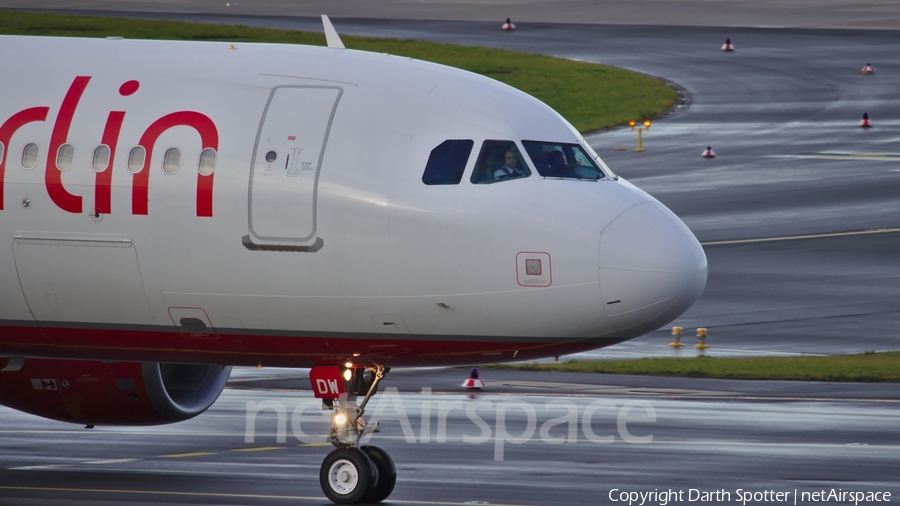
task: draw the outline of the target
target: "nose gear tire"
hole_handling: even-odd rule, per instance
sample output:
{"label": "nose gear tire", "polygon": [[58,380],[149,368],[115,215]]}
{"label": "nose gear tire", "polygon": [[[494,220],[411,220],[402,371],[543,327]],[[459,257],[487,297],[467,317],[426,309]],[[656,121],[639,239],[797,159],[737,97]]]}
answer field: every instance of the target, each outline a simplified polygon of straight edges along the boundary
{"label": "nose gear tire", "polygon": [[368,495],[363,499],[367,502],[376,503],[386,500],[393,490],[396,482],[396,468],[390,456],[383,450],[375,446],[367,445],[360,448],[366,454],[377,468],[378,478],[374,486]]}
{"label": "nose gear tire", "polygon": [[373,489],[377,484],[378,478],[376,466],[368,456],[357,448],[341,448],[333,451],[324,460],[320,470],[320,485],[327,498],[337,504],[354,504],[362,501]]}

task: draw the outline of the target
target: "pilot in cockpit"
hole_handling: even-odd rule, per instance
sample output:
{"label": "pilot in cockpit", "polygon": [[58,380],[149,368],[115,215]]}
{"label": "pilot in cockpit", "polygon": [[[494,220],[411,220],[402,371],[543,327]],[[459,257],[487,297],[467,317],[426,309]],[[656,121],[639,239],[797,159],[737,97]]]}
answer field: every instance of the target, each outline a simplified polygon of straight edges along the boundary
{"label": "pilot in cockpit", "polygon": [[548,177],[567,177],[566,170],[566,166],[563,152],[559,150],[553,150],[547,155],[547,160],[549,172]]}
{"label": "pilot in cockpit", "polygon": [[504,165],[495,171],[493,175],[495,180],[527,176],[521,168],[519,164],[518,156],[513,148],[508,148],[504,154]]}

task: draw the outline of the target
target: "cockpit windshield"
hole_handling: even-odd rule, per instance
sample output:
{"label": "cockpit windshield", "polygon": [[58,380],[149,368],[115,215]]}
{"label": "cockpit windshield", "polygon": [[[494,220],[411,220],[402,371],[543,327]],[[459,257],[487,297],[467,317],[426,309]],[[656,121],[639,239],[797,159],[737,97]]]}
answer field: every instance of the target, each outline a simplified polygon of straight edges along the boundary
{"label": "cockpit windshield", "polygon": [[601,169],[606,175],[614,180],[618,180],[618,177],[609,167],[589,144],[585,143],[582,147],[584,148],[591,157],[594,162],[599,165]]}
{"label": "cockpit windshield", "polygon": [[607,175],[599,168],[597,163],[591,155],[579,144],[569,144],[526,140],[521,142],[540,175],[547,178],[559,178],[597,180],[603,178]]}

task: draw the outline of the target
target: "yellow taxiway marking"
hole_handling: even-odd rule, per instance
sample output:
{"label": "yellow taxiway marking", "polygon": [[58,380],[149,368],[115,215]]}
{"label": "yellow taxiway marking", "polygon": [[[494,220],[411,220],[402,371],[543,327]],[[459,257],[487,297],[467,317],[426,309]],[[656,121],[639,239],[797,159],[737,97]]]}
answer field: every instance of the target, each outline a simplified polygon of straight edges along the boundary
{"label": "yellow taxiway marking", "polygon": [[[65,488],[47,487],[0,486],[0,490],[9,490],[43,492],[66,492],[89,493],[118,494],[201,497],[220,498],[249,499],[262,499],[292,501],[303,500],[322,502],[324,498],[320,496],[300,496],[245,494],[211,493],[164,491],[117,489]],[[422,501],[391,500],[392,504],[434,505],[439,506],[453,506],[473,504],[470,502]],[[521,506],[513,504],[490,503],[496,506]]]}
{"label": "yellow taxiway marking", "polygon": [[279,450],[285,447],[257,447],[255,448],[248,448],[234,449],[230,451],[237,452],[256,452],[260,451]]}
{"label": "yellow taxiway marking", "polygon": [[321,442],[319,443],[310,443],[302,444],[299,446],[308,447],[317,447],[330,446],[333,444],[329,442]]}
{"label": "yellow taxiway marking", "polygon": [[199,456],[214,455],[216,454],[213,452],[194,452],[190,453],[175,454],[161,455],[158,457],[162,458],[179,458]]}
{"label": "yellow taxiway marking", "polygon": [[761,238],[733,240],[715,241],[702,242],[701,245],[705,246],[746,244],[770,242],[811,239],[854,236],[871,235],[900,232],[900,228],[883,228],[879,229],[874,229],[855,231],[831,233],[801,235],[789,236],[780,236]]}

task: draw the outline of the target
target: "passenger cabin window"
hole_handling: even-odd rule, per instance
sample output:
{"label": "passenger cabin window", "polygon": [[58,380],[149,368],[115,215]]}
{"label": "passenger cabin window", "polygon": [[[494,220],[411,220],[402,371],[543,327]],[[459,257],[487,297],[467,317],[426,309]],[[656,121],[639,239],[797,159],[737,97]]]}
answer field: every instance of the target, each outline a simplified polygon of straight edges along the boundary
{"label": "passenger cabin window", "polygon": [[145,149],[141,146],[133,147],[129,153],[127,164],[127,169],[132,173],[139,173],[143,168],[145,156]]}
{"label": "passenger cabin window", "polygon": [[215,171],[216,165],[217,154],[215,150],[211,148],[206,148],[201,152],[200,156],[198,169],[199,173],[205,176],[211,175]]}
{"label": "passenger cabin window", "polygon": [[167,174],[171,175],[177,173],[180,167],[180,162],[181,154],[179,148],[169,148],[165,153],[163,161],[163,171]]}
{"label": "passenger cabin window", "polygon": [[431,151],[422,179],[423,183],[427,185],[456,185],[460,182],[474,144],[473,140],[446,140]]}
{"label": "passenger cabin window", "polygon": [[104,172],[108,168],[110,155],[110,148],[106,145],[99,145],[94,150],[92,158],[92,167],[95,172]]}
{"label": "passenger cabin window", "polygon": [[37,165],[39,149],[38,145],[34,143],[29,143],[24,146],[23,150],[22,159],[22,165],[24,169],[31,170]]}
{"label": "passenger cabin window", "polygon": [[72,167],[74,159],[74,147],[70,144],[63,144],[58,148],[56,164],[58,170],[63,171],[68,171]]}
{"label": "passenger cabin window", "polygon": [[486,140],[483,145],[470,180],[474,184],[487,184],[527,177],[531,175],[530,170],[522,159],[520,152],[515,143],[509,140]]}
{"label": "passenger cabin window", "polygon": [[522,141],[525,149],[541,176],[548,178],[558,178],[595,180],[602,179],[605,175],[592,158],[579,144],[570,144],[533,141]]}

